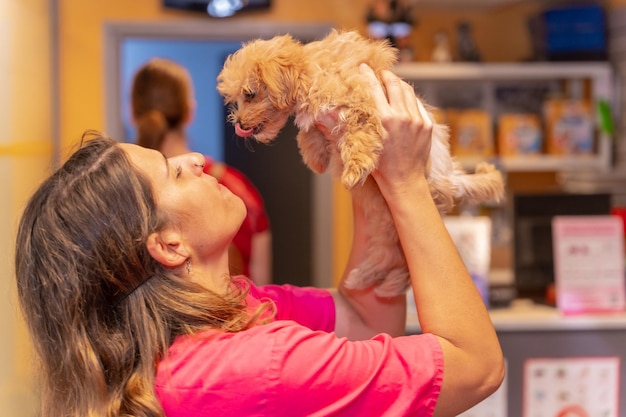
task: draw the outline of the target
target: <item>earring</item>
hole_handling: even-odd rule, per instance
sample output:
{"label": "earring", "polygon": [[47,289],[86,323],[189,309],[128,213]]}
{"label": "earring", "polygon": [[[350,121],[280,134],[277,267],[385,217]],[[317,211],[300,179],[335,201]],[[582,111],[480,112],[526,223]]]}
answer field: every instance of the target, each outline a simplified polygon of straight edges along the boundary
{"label": "earring", "polygon": [[186,265],[187,273],[190,274],[191,272],[191,263],[189,257],[186,261]]}

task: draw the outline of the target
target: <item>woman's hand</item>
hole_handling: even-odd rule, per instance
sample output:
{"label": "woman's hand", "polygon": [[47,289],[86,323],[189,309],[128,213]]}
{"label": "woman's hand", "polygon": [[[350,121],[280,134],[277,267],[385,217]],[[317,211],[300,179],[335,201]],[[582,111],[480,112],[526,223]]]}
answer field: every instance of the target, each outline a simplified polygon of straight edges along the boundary
{"label": "woman's hand", "polygon": [[433,123],[423,104],[417,99],[413,87],[408,84],[389,71],[384,71],[381,76],[384,87],[369,66],[362,64],[359,71],[368,79],[377,108],[385,130],[384,147],[377,169],[373,175],[379,185],[386,188],[399,189],[403,186],[409,184],[417,178],[425,178],[430,151]]}

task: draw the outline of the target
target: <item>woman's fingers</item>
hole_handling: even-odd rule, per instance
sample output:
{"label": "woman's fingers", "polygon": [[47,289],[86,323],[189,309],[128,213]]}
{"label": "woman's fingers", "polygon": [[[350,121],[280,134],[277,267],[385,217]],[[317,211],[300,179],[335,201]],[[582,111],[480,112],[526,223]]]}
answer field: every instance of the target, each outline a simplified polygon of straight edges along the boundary
{"label": "woman's fingers", "polygon": [[431,129],[433,126],[433,121],[432,121],[429,113],[426,109],[424,105],[419,98],[415,97],[415,94],[413,97],[413,102],[415,103],[420,116],[426,129]]}
{"label": "woman's fingers", "polygon": [[[414,88],[396,75],[389,71],[383,71],[381,74],[381,80],[377,79],[375,74],[371,68],[363,63],[360,68],[362,73],[367,77],[371,87],[375,101],[379,109],[391,107],[399,111],[406,111],[413,117],[418,117],[422,118],[428,114],[424,109],[423,105],[416,99]],[[384,86],[385,89],[382,88],[381,81]]]}
{"label": "woman's fingers", "polygon": [[404,93],[404,97],[405,105],[408,110],[410,114],[413,118],[420,118],[422,115],[418,106],[419,100],[416,95],[413,86],[405,82],[403,82]]}
{"label": "woman's fingers", "polygon": [[403,83],[401,79],[389,71],[384,71],[381,73],[381,77],[387,92],[388,101],[392,108],[396,108],[400,105],[404,104],[404,98],[405,92],[403,87]]}
{"label": "woman's fingers", "polygon": [[361,64],[359,68],[361,73],[366,77],[369,83],[375,103],[383,118],[393,117],[397,121],[404,120],[405,123],[412,119],[414,125],[417,123],[428,130],[432,128],[433,123],[429,114],[424,105],[417,97],[413,87],[409,84],[390,71],[382,71],[380,81],[377,77],[373,70],[367,64]]}
{"label": "woman's fingers", "polygon": [[387,97],[383,88],[380,82],[376,76],[374,72],[369,66],[365,64],[360,64],[359,69],[360,73],[365,76],[369,84],[370,89],[376,105],[378,109],[382,109],[388,107],[389,103]]}

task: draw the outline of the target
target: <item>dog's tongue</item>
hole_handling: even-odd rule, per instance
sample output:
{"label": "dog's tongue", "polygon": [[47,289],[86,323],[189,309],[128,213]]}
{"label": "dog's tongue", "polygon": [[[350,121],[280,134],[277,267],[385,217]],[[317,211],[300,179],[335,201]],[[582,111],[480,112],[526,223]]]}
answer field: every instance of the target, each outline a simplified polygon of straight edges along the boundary
{"label": "dog's tongue", "polygon": [[253,129],[248,129],[246,130],[242,129],[239,123],[236,123],[235,126],[235,132],[238,136],[243,137],[248,137],[253,133]]}

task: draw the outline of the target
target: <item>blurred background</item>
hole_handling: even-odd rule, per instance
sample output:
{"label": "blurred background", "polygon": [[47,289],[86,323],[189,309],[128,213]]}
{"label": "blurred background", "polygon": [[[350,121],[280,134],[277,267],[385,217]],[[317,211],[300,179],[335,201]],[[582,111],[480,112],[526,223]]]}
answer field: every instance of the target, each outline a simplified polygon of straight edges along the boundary
{"label": "blurred background", "polygon": [[[354,29],[366,36],[389,38],[402,52],[397,72],[415,85],[417,91],[440,110],[436,115],[451,127],[451,149],[470,170],[478,160],[493,160],[506,174],[508,193],[506,202],[475,207],[458,206],[456,214],[489,216],[492,227],[490,264],[494,286],[511,287],[543,301],[552,282],[550,258],[547,265],[533,251],[541,239],[531,236],[514,246],[516,227],[526,224],[526,233],[546,233],[537,220],[562,213],[562,204],[542,213],[515,204],[516,196],[566,194],[601,195],[581,203],[575,213],[586,211],[592,205],[598,213],[625,206],[626,177],[622,109],[624,94],[622,76],[626,55],[626,0],[587,1],[511,0],[381,0],[251,1],[231,16],[217,17],[207,14],[208,1],[142,0],[0,0],[0,193],[0,303],[0,416],[33,417],[31,347],[16,304],[13,271],[13,247],[17,219],[27,198],[40,181],[64,160],[86,129],[99,129],[121,141],[132,141],[134,131],[129,117],[128,88],[134,70],[153,55],[171,58],[187,66],[195,84],[198,110],[189,131],[192,148],[238,167],[253,180],[265,198],[275,238],[274,271],[277,281],[328,287],[338,278],[346,259],[350,241],[350,208],[346,190],[326,176],[313,176],[301,165],[294,140],[295,130],[287,127],[275,148],[247,148],[225,123],[225,110],[215,88],[215,79],[225,57],[247,40],[288,32],[306,42],[321,38],[332,28]],[[553,127],[572,117],[584,125],[576,146],[560,147]],[[214,1],[213,10],[225,15],[230,1]],[[532,268],[531,279],[515,283],[524,268]],[[564,114],[564,106],[575,103],[575,112]],[[517,249],[526,248],[523,256],[514,256]],[[546,207],[544,199],[530,205]],[[531,264],[518,264],[530,256]]]}

